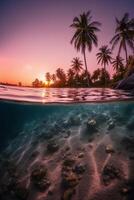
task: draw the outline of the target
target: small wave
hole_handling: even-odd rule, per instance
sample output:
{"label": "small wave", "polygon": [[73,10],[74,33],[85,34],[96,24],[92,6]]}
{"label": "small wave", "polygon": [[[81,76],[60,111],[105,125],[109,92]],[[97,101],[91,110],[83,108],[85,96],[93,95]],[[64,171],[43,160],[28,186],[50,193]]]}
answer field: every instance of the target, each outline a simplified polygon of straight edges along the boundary
{"label": "small wave", "polygon": [[19,101],[24,102],[22,101],[27,102],[48,103],[73,103],[82,102],[80,103],[91,102],[97,102],[110,101],[133,100],[134,98],[134,93],[132,93],[120,90],[115,90],[107,88],[32,88],[22,87],[24,88],[9,86],[0,86],[0,99],[5,100]]}

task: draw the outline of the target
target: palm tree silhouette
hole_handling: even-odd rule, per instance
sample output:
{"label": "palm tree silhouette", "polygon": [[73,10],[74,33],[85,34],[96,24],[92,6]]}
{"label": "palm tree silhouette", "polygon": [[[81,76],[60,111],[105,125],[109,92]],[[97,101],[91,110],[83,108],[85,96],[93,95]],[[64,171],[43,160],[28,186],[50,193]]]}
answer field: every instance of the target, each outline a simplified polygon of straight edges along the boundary
{"label": "palm tree silhouette", "polygon": [[48,71],[45,75],[46,80],[48,84],[48,87],[50,85],[51,77],[51,75]]}
{"label": "palm tree silhouette", "polygon": [[84,86],[87,86],[87,76],[89,81],[90,86],[92,83],[91,78],[91,74],[90,73],[85,71],[84,69],[79,78],[82,85],[82,86],[86,87]]}
{"label": "palm tree silhouette", "polygon": [[88,73],[86,57],[86,50],[87,48],[90,53],[94,44],[96,47],[98,43],[98,39],[96,35],[96,32],[100,31],[99,27],[101,24],[97,21],[92,21],[92,18],[91,13],[89,10],[87,13],[83,12],[79,17],[75,17],[73,20],[73,23],[69,26],[75,30],[75,32],[71,40],[71,44],[74,44],[74,47],[78,50],[76,51],[81,51],[84,57],[84,61],[86,70],[87,78],[87,83],[89,87],[89,82]]}
{"label": "palm tree silhouette", "polygon": [[107,70],[106,70],[103,68],[100,69],[100,74],[99,79],[101,84],[104,84],[106,87],[106,82],[109,82],[110,80],[110,75]]}
{"label": "palm tree silhouette", "polygon": [[75,58],[73,58],[72,63],[71,67],[72,65],[72,69],[77,76],[83,68],[82,69],[82,65],[83,65],[81,60],[77,57]]}
{"label": "palm tree silhouette", "polygon": [[35,87],[39,87],[40,83],[39,79],[37,78],[32,82],[32,86]]}
{"label": "palm tree silhouette", "polygon": [[69,68],[67,72],[68,84],[69,86],[73,86],[74,84],[74,76],[75,74],[73,69],[71,68]]}
{"label": "palm tree silhouette", "polygon": [[[107,45],[102,46],[100,49],[99,47],[99,52],[96,54],[98,62],[98,64],[102,63],[101,64],[104,68],[104,75],[106,72],[106,64],[107,66],[110,62],[111,64],[111,58],[112,60],[111,54],[112,54],[110,49],[109,49]],[[105,86],[106,84],[106,78],[104,82],[105,82]]]}
{"label": "palm tree silhouette", "polygon": [[97,69],[93,72],[93,73],[91,78],[94,82],[98,80],[99,80],[100,75],[101,71],[99,68]]}
{"label": "palm tree silhouette", "polygon": [[65,86],[66,84],[66,74],[62,68],[58,68],[56,71],[56,75],[59,80],[61,86]]}
{"label": "palm tree silhouette", "polygon": [[54,74],[51,75],[51,79],[55,84],[56,80],[56,75]]}
{"label": "palm tree silhouette", "polygon": [[123,61],[124,59],[119,56],[116,56],[115,60],[114,58],[112,62],[113,67],[114,71],[115,69],[117,73],[122,71],[124,68]]}
{"label": "palm tree silhouette", "polygon": [[134,17],[133,19],[129,19],[129,14],[127,13],[126,12],[121,20],[120,20],[116,18],[116,25],[115,34],[111,41],[109,42],[112,44],[112,48],[113,50],[115,46],[119,43],[118,57],[119,55],[120,57],[120,55],[122,48],[125,52],[126,58],[126,63],[127,65],[128,55],[127,50],[127,46],[129,46],[133,51],[134,53]]}

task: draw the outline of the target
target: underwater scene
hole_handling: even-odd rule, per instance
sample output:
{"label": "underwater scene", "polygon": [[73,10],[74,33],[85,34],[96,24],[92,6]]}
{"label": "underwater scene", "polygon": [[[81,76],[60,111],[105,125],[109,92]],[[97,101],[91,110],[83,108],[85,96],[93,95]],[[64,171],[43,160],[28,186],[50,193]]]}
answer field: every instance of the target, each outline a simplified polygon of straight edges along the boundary
{"label": "underwater scene", "polygon": [[122,102],[118,101],[111,102],[85,103],[77,103],[41,104],[1,100],[0,103],[0,188],[0,200],[134,200],[134,101],[126,101]]}

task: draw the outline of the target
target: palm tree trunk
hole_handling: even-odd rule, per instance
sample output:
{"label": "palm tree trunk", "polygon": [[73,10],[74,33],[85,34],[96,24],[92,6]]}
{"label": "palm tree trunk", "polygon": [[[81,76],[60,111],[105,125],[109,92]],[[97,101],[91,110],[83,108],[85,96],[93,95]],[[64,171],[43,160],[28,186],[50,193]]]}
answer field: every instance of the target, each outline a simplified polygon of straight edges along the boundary
{"label": "palm tree trunk", "polygon": [[89,82],[89,78],[88,73],[87,64],[85,52],[85,48],[83,52],[85,65],[87,78],[87,82],[88,88],[90,86]]}
{"label": "palm tree trunk", "polygon": [[124,45],[126,58],[126,64],[127,66],[128,58],[127,51],[126,42]]}
{"label": "palm tree trunk", "polygon": [[105,72],[104,79],[104,87],[106,87],[106,64],[104,62],[104,74]]}

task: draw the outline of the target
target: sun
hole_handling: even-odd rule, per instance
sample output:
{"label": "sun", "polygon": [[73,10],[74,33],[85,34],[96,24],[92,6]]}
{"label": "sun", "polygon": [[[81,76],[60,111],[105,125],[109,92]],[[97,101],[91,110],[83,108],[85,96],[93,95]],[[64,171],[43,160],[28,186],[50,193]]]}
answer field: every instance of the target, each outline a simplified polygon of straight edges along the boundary
{"label": "sun", "polygon": [[38,77],[40,81],[46,82],[45,79],[45,75],[42,73],[40,73]]}
{"label": "sun", "polygon": [[45,83],[46,86],[50,85],[54,82],[52,80],[48,83],[49,82],[45,80],[45,75],[42,73],[40,73],[38,77],[38,79],[44,83]]}

